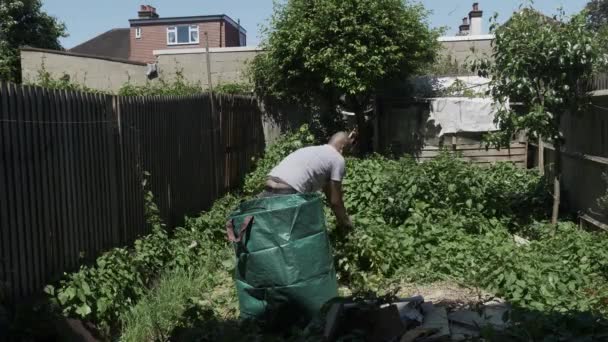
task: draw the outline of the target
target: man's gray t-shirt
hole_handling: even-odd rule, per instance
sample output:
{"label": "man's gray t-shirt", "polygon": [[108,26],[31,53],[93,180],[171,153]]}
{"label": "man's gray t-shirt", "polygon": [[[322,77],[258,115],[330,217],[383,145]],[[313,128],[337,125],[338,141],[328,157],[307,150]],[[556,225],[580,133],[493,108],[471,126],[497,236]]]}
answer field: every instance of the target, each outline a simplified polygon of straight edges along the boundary
{"label": "man's gray t-shirt", "polygon": [[322,145],[303,148],[296,151],[288,156],[269,173],[269,176],[278,178],[297,191],[301,193],[307,193],[320,191],[330,180],[341,182],[345,174],[345,161],[342,155],[333,147],[329,145]]}

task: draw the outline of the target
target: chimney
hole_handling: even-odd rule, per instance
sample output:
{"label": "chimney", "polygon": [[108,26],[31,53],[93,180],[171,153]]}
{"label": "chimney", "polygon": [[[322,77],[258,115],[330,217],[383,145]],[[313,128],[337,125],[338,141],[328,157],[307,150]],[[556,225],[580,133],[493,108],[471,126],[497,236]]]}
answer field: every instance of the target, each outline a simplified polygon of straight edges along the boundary
{"label": "chimney", "polygon": [[462,25],[459,26],[459,36],[463,36],[468,35],[470,30],[469,19],[468,17],[464,17],[463,20]]}
{"label": "chimney", "polygon": [[482,19],[483,13],[479,8],[479,4],[474,2],[472,10],[469,14],[470,26],[470,35],[481,35],[482,33]]}
{"label": "chimney", "polygon": [[139,10],[138,13],[138,17],[141,19],[151,19],[158,18],[159,16],[156,11],[156,8],[152,6],[148,5],[141,5]]}

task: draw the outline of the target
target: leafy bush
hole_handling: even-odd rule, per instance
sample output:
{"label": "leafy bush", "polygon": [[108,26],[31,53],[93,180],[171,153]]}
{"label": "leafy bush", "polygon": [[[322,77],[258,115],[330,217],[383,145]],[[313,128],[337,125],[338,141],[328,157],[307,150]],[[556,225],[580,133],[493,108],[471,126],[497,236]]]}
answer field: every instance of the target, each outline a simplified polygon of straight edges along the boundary
{"label": "leafy bush", "polygon": [[223,83],[215,86],[213,90],[217,93],[221,94],[234,95],[251,95],[253,92],[253,85],[245,83]]}
{"label": "leafy bush", "polygon": [[[544,180],[534,171],[522,170],[508,164],[498,164],[484,169],[448,155],[443,155],[420,165],[408,158],[396,161],[378,157],[363,160],[353,159],[348,160],[348,175],[344,182],[346,206],[354,217],[355,229],[346,239],[336,239],[336,258],[341,278],[360,290],[381,288],[390,278],[412,281],[435,281],[451,278],[488,289],[522,307],[545,311],[578,311],[601,310],[608,313],[607,270],[608,253],[602,247],[608,240],[606,235],[585,233],[568,223],[561,224],[556,234],[551,233],[548,225],[535,222],[546,218],[550,201]],[[528,246],[519,246],[514,242],[513,231],[533,239]]]}
{"label": "leafy bush", "polygon": [[137,303],[155,283],[160,273],[181,269],[188,272],[197,267],[199,260],[217,257],[215,253],[226,247],[225,239],[218,228],[223,226],[226,217],[231,209],[238,203],[238,199],[230,194],[215,203],[210,211],[194,219],[188,219],[184,228],[177,228],[171,237],[167,234],[166,228],[161,220],[151,192],[147,192],[145,197],[146,201],[146,220],[152,227],[152,234],[136,240],[132,249],[116,248],[99,257],[94,265],[81,267],[79,271],[66,275],[57,287],[47,285],[46,292],[57,300],[65,315],[73,317],[78,317],[94,323],[107,336],[115,335],[120,329],[121,317]]}
{"label": "leafy bush", "polygon": [[199,83],[194,83],[187,81],[182,70],[176,70],[175,80],[169,82],[162,78],[159,78],[158,81],[153,82],[149,82],[142,86],[138,85],[134,85],[129,82],[123,85],[117,95],[126,96],[183,96],[199,94],[203,92],[202,87]]}
{"label": "leafy bush", "polygon": [[55,78],[46,68],[44,61],[43,60],[41,67],[38,71],[37,81],[28,85],[37,86],[49,89],[57,90],[76,91],[86,92],[93,93],[108,94],[109,92],[93,89],[72,80],[68,74],[64,74],[59,78]]}

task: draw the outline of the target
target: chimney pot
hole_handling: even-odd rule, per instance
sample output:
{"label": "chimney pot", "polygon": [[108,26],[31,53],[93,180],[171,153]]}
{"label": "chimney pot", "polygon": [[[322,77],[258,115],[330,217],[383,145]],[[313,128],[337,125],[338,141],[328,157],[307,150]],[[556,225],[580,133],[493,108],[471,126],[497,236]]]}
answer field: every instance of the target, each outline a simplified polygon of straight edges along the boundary
{"label": "chimney pot", "polygon": [[483,16],[483,12],[479,9],[479,5],[476,1],[473,5],[473,9],[469,14],[470,31],[470,35],[481,35],[483,30],[482,28],[483,24],[482,18]]}
{"label": "chimney pot", "polygon": [[138,13],[139,18],[157,18],[159,17],[156,11],[156,8],[152,6],[148,5],[142,5],[140,6],[140,10]]}
{"label": "chimney pot", "polygon": [[464,17],[463,20],[463,25],[468,25],[468,17]]}

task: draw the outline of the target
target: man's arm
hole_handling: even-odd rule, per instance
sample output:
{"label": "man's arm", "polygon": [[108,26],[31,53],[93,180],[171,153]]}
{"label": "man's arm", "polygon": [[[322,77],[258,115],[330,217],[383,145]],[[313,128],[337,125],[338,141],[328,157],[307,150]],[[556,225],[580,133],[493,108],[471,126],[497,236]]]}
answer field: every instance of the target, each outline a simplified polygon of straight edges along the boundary
{"label": "man's arm", "polygon": [[352,223],[346,211],[343,200],[343,195],[341,182],[334,181],[330,181],[326,186],[324,190],[328,201],[333,212],[337,219],[338,226],[349,229],[352,228]]}

